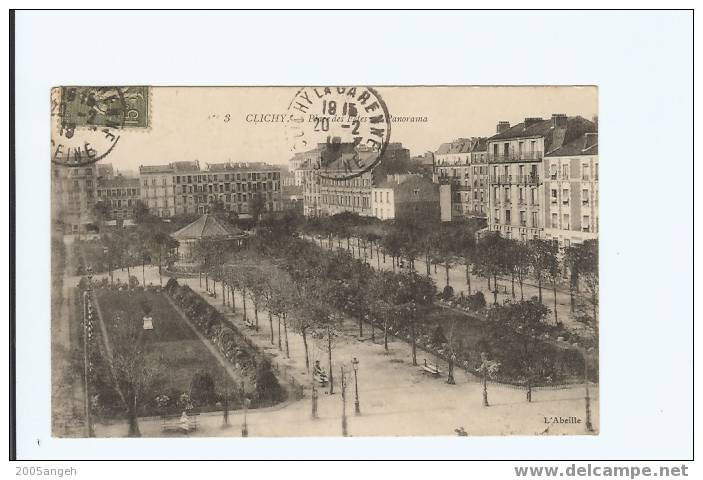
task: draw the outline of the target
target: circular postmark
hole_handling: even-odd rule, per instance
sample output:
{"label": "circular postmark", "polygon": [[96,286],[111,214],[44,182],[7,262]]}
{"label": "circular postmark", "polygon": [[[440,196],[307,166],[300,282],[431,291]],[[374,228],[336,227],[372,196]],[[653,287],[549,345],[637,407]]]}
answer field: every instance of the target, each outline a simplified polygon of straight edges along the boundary
{"label": "circular postmark", "polygon": [[120,130],[125,126],[128,110],[123,89],[119,87],[59,87],[52,90],[52,120],[51,157],[52,163],[69,167],[77,167],[95,163],[110,154],[120,138]]}
{"label": "circular postmark", "polygon": [[334,179],[347,179],[357,177],[379,165],[390,139],[391,131],[390,117],[386,104],[376,90],[370,87],[304,87],[299,89],[293,98],[288,108],[287,135],[293,151],[298,154],[309,153],[307,163],[320,177]]}

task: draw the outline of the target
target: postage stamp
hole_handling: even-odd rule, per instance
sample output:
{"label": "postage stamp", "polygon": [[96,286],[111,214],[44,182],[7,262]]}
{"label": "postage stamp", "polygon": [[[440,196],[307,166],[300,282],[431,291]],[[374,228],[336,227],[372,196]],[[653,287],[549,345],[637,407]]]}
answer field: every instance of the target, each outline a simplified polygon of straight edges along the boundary
{"label": "postage stamp", "polygon": [[52,163],[72,167],[95,163],[110,154],[120,138],[120,132],[125,129],[144,130],[150,128],[149,87],[143,86],[113,87],[70,86],[53,88],[51,94],[51,104],[53,121],[52,128]]}
{"label": "postage stamp", "polygon": [[319,154],[312,162],[317,174],[322,177],[338,179],[354,178],[375,167],[380,163],[391,136],[391,118],[385,102],[374,88],[354,86],[348,87],[329,87],[303,87],[297,91],[288,108],[287,135],[293,151],[299,153],[318,148]]}
{"label": "postage stamp", "polygon": [[147,128],[149,124],[149,87],[143,86],[130,86],[126,87],[61,87],[61,103],[60,108],[61,122],[65,128],[94,127],[133,128]]}

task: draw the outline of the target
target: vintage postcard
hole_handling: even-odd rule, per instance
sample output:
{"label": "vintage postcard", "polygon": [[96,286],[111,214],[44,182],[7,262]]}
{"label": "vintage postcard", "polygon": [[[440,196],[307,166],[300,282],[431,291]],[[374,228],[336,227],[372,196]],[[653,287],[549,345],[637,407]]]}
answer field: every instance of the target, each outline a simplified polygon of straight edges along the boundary
{"label": "vintage postcard", "polygon": [[585,435],[599,433],[598,90],[593,86],[320,86],[304,87],[216,87],[60,86],[51,90],[52,268],[52,433],[58,437],[215,437]]}

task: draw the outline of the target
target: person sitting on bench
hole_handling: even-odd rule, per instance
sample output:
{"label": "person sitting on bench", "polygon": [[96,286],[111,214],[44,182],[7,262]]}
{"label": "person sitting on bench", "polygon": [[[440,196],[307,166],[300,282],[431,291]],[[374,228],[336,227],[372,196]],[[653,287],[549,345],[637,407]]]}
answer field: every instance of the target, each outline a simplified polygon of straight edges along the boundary
{"label": "person sitting on bench", "polygon": [[180,426],[181,430],[185,433],[188,433],[190,429],[190,421],[186,412],[184,410],[183,412],[180,419]]}
{"label": "person sitting on bench", "polygon": [[327,381],[327,375],[325,371],[320,365],[320,361],[316,360],[314,365],[313,372],[313,376],[318,382],[322,383],[326,383]]}

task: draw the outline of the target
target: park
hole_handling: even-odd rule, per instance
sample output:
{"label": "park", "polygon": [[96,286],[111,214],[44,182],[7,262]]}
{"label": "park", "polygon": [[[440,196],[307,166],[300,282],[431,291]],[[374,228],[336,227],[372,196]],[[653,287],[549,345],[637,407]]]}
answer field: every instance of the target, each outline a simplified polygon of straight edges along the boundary
{"label": "park", "polygon": [[[235,247],[216,238],[201,238],[192,245],[189,269],[180,273],[170,234],[188,223],[155,227],[153,218],[135,232],[113,232],[71,244],[76,265],[68,267],[82,279],[89,265],[98,267],[88,285],[81,280],[95,310],[91,349],[99,353],[90,383],[93,435],[169,435],[163,425],[178,425],[177,417],[197,418],[197,427],[174,429],[177,434],[211,436],[359,435],[490,434],[519,433],[532,434],[597,432],[597,381],[596,331],[570,327],[574,322],[554,321],[549,307],[537,296],[520,295],[519,285],[513,301],[506,289],[502,303],[476,288],[480,278],[497,283],[519,270],[489,264],[487,240],[466,241],[476,253],[465,277],[475,285],[457,294],[448,281],[456,266],[464,267],[456,246],[451,255],[434,250],[427,255],[434,260],[422,266],[422,255],[408,246],[396,247],[399,226],[391,225],[385,241],[361,219],[342,219],[358,226],[323,230],[319,219],[263,218],[254,226],[240,225],[249,238]],[[477,413],[485,418],[510,414],[509,428],[469,427],[465,419]],[[536,421],[555,409],[584,420],[579,424],[544,427]],[[139,383],[126,373],[117,381],[114,368],[121,351],[139,366]],[[329,381],[316,384],[311,371],[322,367]],[[124,404],[125,391],[139,400],[137,409]],[[576,295],[582,306],[588,306],[586,295]],[[443,288],[436,287],[439,279],[448,280]],[[445,271],[430,275],[438,266]]]}

